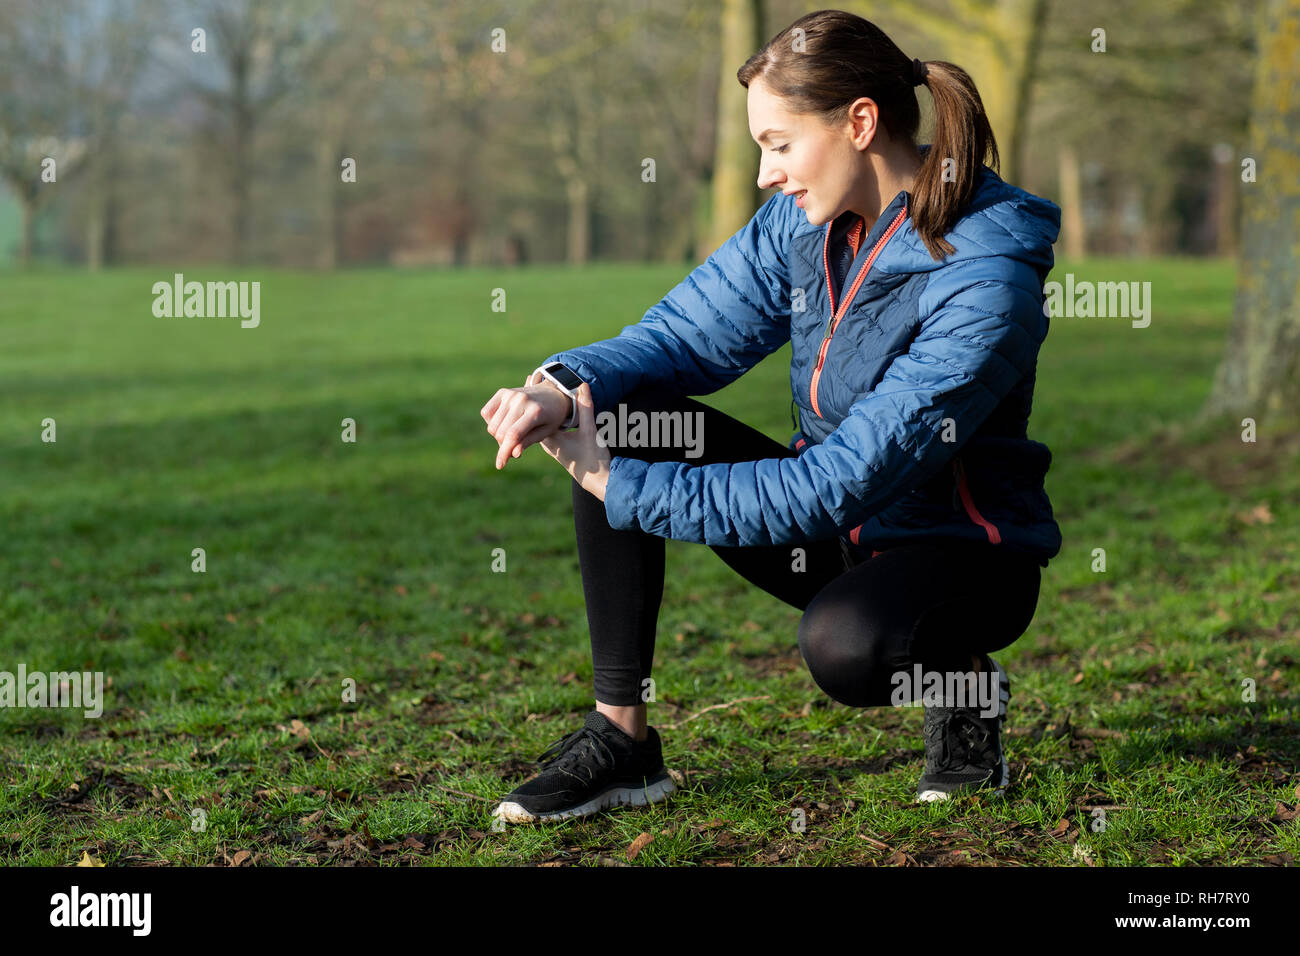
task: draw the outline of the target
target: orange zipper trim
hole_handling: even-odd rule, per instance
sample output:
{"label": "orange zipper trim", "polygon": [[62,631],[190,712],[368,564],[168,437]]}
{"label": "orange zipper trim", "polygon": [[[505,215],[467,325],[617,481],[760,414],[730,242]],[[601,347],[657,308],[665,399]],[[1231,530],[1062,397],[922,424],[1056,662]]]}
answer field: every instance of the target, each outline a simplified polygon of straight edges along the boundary
{"label": "orange zipper trim", "polygon": [[873,263],[885,244],[907,217],[907,207],[905,205],[874,245],[838,310],[835,303],[829,268],[829,242],[834,220],[828,224],[823,251],[823,261],[832,316],[820,348],[810,385],[810,398],[812,407],[817,416],[822,418],[817,397],[817,390],[822,369],[831,340],[840,321],[847,311]]}
{"label": "orange zipper trim", "polygon": [[954,458],[952,465],[954,473],[957,479],[959,494],[968,515],[974,523],[983,527],[990,543],[998,544],[1002,541],[998,528],[982,516],[975,505],[967,484],[963,465],[959,458]]}

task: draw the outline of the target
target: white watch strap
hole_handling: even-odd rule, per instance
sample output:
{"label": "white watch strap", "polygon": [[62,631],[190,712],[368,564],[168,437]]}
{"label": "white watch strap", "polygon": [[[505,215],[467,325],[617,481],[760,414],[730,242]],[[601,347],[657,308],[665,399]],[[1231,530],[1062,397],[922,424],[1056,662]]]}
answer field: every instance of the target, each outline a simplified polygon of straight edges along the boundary
{"label": "white watch strap", "polygon": [[561,427],[567,429],[576,428],[578,424],[578,406],[576,396],[568,392],[552,377],[545,372],[545,366],[540,366],[531,373],[526,381],[526,385],[532,383],[533,378],[539,374],[543,376],[543,380],[549,381],[565,394],[569,395],[571,402],[570,413],[566,420]]}

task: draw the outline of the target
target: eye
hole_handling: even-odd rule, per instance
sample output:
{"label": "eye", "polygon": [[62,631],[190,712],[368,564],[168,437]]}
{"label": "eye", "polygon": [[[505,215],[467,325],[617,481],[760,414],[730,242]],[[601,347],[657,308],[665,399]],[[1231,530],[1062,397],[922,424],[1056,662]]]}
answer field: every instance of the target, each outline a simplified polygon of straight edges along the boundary
{"label": "eye", "polygon": [[787,151],[789,147],[788,145],[784,145],[779,148],[774,149],[771,151],[778,153],[783,153]]}

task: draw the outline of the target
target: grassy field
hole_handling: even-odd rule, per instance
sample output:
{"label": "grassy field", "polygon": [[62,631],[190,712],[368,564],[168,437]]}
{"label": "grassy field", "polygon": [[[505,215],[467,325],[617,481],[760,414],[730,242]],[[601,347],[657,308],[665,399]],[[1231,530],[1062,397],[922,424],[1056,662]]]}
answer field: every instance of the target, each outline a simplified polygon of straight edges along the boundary
{"label": "grassy field", "polygon": [[[616,334],[683,277],[682,267],[420,273],[365,271],[333,275],[188,269],[186,279],[260,279],[261,327],[241,330],[237,319],[155,319],[151,286],[171,270],[0,276],[0,671],[101,670],[109,684],[98,720],[67,709],[0,708],[0,862],[67,865],[87,853],[107,864],[619,864],[639,833],[654,836],[631,864],[1249,864],[1293,862],[1299,856],[1300,662],[1300,428],[1260,418],[1258,442],[1242,443],[1238,421],[1194,425],[1230,321],[1234,273],[1226,262],[1094,262],[1057,268],[1083,279],[1151,281],[1155,301],[1149,329],[1105,318],[1056,319],[1040,358],[1031,435],[1053,449],[1048,485],[1065,543],[1047,570],[1034,624],[1001,659],[1013,678],[1006,744],[1014,779],[1005,805],[973,797],[925,807],[911,803],[923,760],[920,709],[851,709],[823,697],[800,662],[797,612],[741,581],[705,547],[670,541],[650,718],[685,786],[668,804],[561,825],[491,831],[489,811],[551,741],[577,728],[592,705],[588,640],[566,475],[537,447],[499,472],[478,410],[499,386],[515,386],[549,352]],[[787,348],[709,401],[784,442],[790,437]],[[341,419],[356,419],[357,443],[341,442]],[[509,293],[505,314],[490,309],[498,285]],[[506,549],[506,573],[491,571],[494,548]],[[1092,571],[1093,548],[1106,549],[1106,573]],[[57,442],[40,440],[45,418],[56,420]],[[206,572],[191,571],[193,548],[205,549]],[[806,830],[791,830],[794,809],[805,811]]]}

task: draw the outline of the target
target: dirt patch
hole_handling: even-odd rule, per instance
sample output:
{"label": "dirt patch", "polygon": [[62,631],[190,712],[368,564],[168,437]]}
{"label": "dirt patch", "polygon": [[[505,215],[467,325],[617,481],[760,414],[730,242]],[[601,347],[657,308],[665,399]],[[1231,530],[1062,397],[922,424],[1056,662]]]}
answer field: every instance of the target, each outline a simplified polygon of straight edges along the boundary
{"label": "dirt patch", "polygon": [[1192,438],[1185,427],[1179,425],[1113,446],[1106,446],[1083,453],[1082,458],[1093,463],[1114,465],[1119,468],[1154,467],[1162,479],[1177,471],[1189,471],[1205,479],[1226,494],[1238,495],[1272,484],[1286,471],[1294,469],[1300,458],[1300,423],[1274,423],[1269,432],[1257,431],[1255,442],[1242,441],[1242,427],[1229,424],[1209,438]]}

